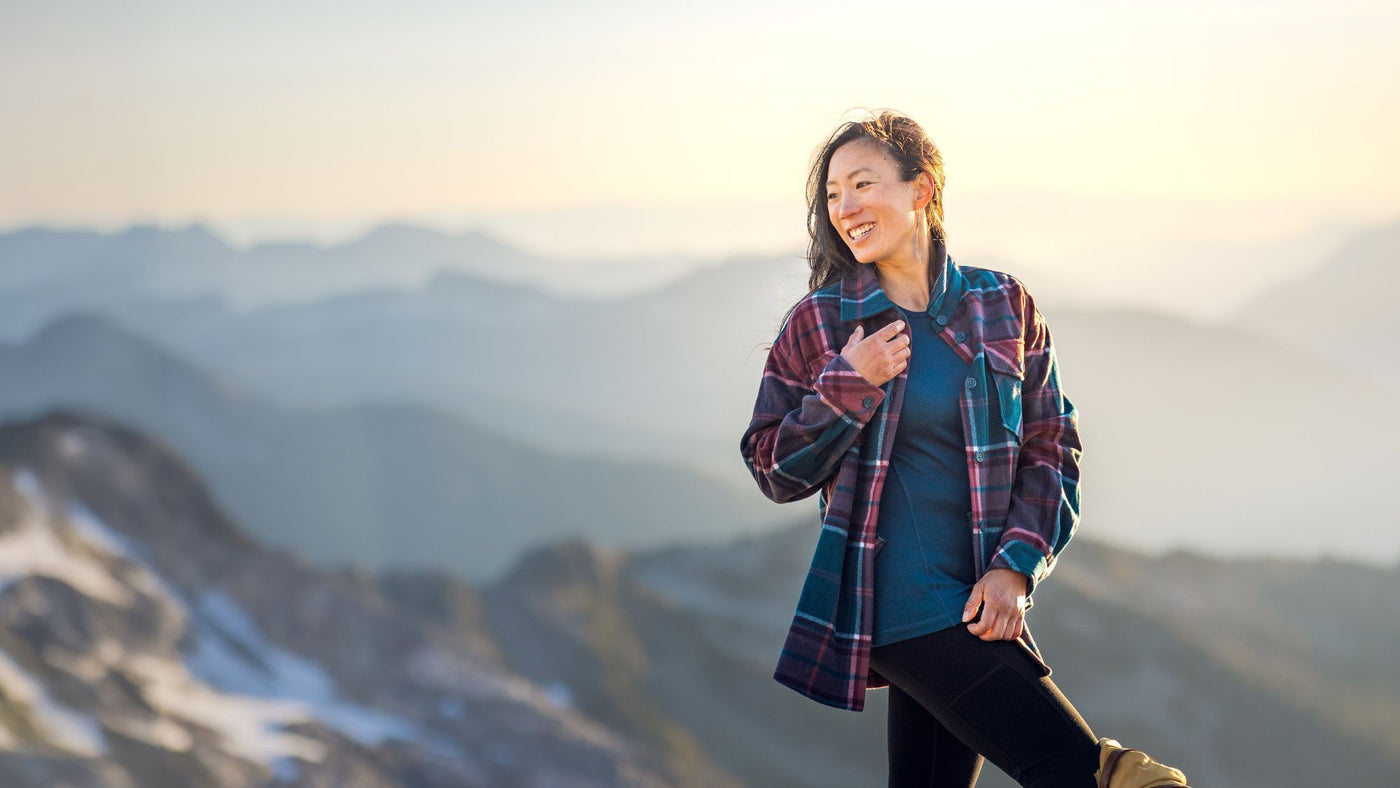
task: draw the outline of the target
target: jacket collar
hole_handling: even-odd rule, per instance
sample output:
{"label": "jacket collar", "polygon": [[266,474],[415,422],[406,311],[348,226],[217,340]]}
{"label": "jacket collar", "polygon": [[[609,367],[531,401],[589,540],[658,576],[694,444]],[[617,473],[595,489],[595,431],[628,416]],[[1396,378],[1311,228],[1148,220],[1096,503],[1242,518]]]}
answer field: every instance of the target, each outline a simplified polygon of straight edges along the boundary
{"label": "jacket collar", "polygon": [[[878,282],[873,264],[858,264],[858,268],[841,279],[841,321],[846,322],[865,319],[896,306],[885,293]],[[939,273],[932,287],[928,313],[933,316],[944,316],[944,323],[950,320],[966,288],[966,282],[960,268],[947,252],[945,243],[938,239],[933,239],[934,264],[939,266]]]}

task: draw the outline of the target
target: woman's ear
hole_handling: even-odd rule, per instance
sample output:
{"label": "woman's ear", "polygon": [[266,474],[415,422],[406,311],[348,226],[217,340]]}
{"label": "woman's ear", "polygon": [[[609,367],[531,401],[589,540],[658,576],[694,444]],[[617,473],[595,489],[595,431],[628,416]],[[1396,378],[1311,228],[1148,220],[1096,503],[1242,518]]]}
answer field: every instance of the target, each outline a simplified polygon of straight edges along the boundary
{"label": "woman's ear", "polygon": [[934,191],[932,177],[926,172],[921,172],[915,177],[916,193],[916,207],[921,210],[925,208],[933,196]]}

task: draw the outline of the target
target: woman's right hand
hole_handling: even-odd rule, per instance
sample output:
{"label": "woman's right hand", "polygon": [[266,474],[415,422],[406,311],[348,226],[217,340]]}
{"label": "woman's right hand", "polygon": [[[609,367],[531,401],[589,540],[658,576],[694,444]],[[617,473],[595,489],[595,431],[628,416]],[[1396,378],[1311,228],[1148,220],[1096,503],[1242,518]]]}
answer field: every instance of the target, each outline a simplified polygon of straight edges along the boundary
{"label": "woman's right hand", "polygon": [[907,367],[911,350],[909,337],[900,331],[904,325],[904,320],[895,320],[867,337],[862,325],[858,325],[848,340],[840,355],[871,384],[879,386],[894,378]]}

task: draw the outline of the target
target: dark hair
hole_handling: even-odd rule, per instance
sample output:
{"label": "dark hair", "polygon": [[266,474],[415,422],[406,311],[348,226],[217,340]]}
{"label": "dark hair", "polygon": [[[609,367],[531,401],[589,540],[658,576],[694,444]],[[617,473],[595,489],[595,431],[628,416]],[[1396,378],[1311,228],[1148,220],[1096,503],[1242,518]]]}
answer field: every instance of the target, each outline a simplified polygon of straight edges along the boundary
{"label": "dark hair", "polygon": [[[946,179],[941,153],[922,128],[912,119],[898,112],[884,110],[868,113],[866,119],[842,123],[813,155],[807,182],[808,261],[811,270],[808,295],[841,279],[845,274],[857,271],[860,264],[829,220],[826,192],[830,163],[835,151],[849,142],[866,141],[876,144],[895,165],[901,179],[906,182],[914,180],[920,173],[928,173],[933,185],[933,194],[924,209],[933,239],[945,242],[943,194]],[[795,303],[785,315],[780,325],[785,324],[796,307]],[[937,271],[930,271],[930,279],[936,277]]]}

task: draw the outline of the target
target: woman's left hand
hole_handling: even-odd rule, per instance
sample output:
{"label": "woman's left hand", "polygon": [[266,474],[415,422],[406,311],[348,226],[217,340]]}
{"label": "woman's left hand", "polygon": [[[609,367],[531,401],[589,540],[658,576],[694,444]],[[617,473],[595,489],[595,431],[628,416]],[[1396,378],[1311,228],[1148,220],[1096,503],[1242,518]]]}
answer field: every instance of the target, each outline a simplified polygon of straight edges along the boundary
{"label": "woman's left hand", "polygon": [[1026,590],[1029,578],[1020,572],[1005,568],[992,568],[973,587],[962,619],[965,623],[973,619],[980,603],[983,609],[980,619],[968,625],[969,630],[984,641],[1017,639],[1023,631],[1026,603]]}

